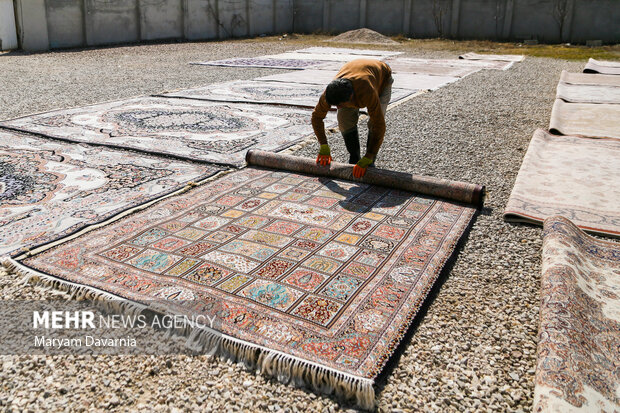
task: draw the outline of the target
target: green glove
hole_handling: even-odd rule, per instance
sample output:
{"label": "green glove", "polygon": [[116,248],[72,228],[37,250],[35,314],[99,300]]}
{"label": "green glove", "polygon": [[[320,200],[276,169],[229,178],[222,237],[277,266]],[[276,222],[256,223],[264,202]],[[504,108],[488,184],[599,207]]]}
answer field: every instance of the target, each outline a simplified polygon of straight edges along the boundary
{"label": "green glove", "polygon": [[365,169],[374,161],[366,157],[362,157],[357,163],[358,166]]}
{"label": "green glove", "polygon": [[330,150],[330,146],[327,144],[321,144],[320,146],[319,155],[326,156],[330,156],[331,154]]}

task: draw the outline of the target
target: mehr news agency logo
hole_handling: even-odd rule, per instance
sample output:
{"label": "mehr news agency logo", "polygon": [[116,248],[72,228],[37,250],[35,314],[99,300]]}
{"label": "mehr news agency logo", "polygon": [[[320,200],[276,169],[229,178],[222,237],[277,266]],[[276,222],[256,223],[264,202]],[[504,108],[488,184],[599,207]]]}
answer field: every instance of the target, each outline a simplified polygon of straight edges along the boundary
{"label": "mehr news agency logo", "polygon": [[89,330],[90,333],[81,337],[63,338],[55,338],[43,335],[35,335],[34,340],[35,347],[48,347],[52,348],[73,347],[137,347],[137,340],[131,336],[111,338],[99,337],[95,334],[98,329],[102,331],[120,329],[126,330],[151,328],[156,330],[167,329],[181,329],[189,325],[196,328],[212,328],[216,317],[207,315],[198,315],[190,317],[183,315],[159,315],[155,314],[148,317],[144,314],[132,315],[97,315],[92,311],[33,311],[32,325],[34,330],[43,329],[51,330],[55,332],[65,330]]}

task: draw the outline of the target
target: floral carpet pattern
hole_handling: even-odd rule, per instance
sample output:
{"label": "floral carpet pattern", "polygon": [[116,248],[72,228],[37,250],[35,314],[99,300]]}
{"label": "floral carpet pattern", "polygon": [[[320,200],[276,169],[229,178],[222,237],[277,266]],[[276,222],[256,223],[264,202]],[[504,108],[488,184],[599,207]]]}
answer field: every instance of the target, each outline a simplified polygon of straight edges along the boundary
{"label": "floral carpet pattern", "polygon": [[543,263],[541,289],[540,325],[534,401],[534,412],[596,411],[615,412],[620,405],[618,362],[620,358],[620,243],[598,240],[585,234],[564,217],[551,217],[544,222]]}
{"label": "floral carpet pattern", "polygon": [[[246,151],[251,148],[278,151],[297,143],[312,133],[310,118],[312,114],[309,110],[262,105],[229,104],[186,99],[168,99],[151,97],[112,102],[78,108],[49,112],[20,118],[0,123],[3,126],[65,140],[138,150],[143,152],[175,156],[184,159],[236,166],[243,166]],[[335,123],[335,116],[330,115],[327,120],[328,127]]]}
{"label": "floral carpet pattern", "polygon": [[542,130],[537,130],[531,141],[504,212],[504,217],[507,221],[528,222],[541,224],[547,217],[558,215],[564,216],[586,231],[607,235],[620,236],[620,169],[617,164],[620,157],[620,141],[611,139],[589,139],[577,137],[551,135]]}
{"label": "floral carpet pattern", "polygon": [[[278,104],[314,108],[325,88],[321,85],[279,82],[259,81],[235,81],[211,85],[203,87],[173,92],[162,95],[164,97],[186,98],[191,99],[245,103]],[[417,91],[393,88],[391,103],[395,102],[411,95]]]}
{"label": "floral carpet pattern", "polygon": [[[475,207],[362,183],[249,167],[161,203],[23,261],[26,266],[62,279],[98,288],[141,303],[154,298],[166,299],[181,312],[216,311],[222,332],[244,342],[286,354],[316,365],[324,366],[362,378],[375,379],[396,347],[475,214]],[[183,309],[181,299],[192,301],[196,306]]]}
{"label": "floral carpet pattern", "polygon": [[23,249],[49,242],[89,225],[104,221],[119,212],[134,207],[181,188],[191,181],[197,181],[223,170],[217,167],[195,164],[111,149],[51,141],[32,136],[0,130],[0,234],[0,255],[17,253]]}

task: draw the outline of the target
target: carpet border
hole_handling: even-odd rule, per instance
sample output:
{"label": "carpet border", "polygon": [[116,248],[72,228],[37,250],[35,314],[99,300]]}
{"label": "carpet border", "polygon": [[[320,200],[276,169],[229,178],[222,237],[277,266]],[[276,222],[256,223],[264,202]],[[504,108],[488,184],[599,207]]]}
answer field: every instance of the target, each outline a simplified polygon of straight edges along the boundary
{"label": "carpet border", "polygon": [[420,304],[410,319],[409,323],[403,326],[400,336],[399,342],[394,346],[392,351],[380,372],[375,376],[375,384],[385,381],[389,373],[394,369],[406,346],[410,338],[418,327],[423,317],[420,313],[424,310],[425,314],[435,297],[431,296],[434,292],[438,293],[443,283],[437,284],[438,280],[447,278],[454,264],[458,258],[458,249],[464,245],[468,238],[473,227],[482,211],[483,206],[481,205],[476,207],[472,216],[460,237],[455,242],[451,253],[446,259],[429,288]]}

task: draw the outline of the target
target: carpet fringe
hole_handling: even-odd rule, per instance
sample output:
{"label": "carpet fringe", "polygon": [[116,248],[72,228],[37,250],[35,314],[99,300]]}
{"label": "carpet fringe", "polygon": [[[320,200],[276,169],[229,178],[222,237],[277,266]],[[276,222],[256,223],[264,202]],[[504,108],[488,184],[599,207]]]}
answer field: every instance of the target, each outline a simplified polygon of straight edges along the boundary
{"label": "carpet fringe", "polygon": [[[360,409],[371,410],[375,408],[375,398],[374,381],[370,379],[354,376],[289,355],[232,337],[206,327],[187,325],[183,328],[171,329],[166,330],[166,335],[186,338],[186,346],[190,349],[209,356],[216,356],[226,361],[241,363],[247,368],[269,377],[273,377],[284,384],[289,384],[299,387],[307,387],[321,394],[333,395],[345,400],[354,400]],[[31,269],[8,257],[0,258],[0,263],[10,271],[22,277],[22,283],[68,292],[72,296],[67,300],[92,300],[102,304],[105,310],[135,316],[139,315],[146,310],[153,311],[149,306],[128,300],[96,288],[67,281]]]}

